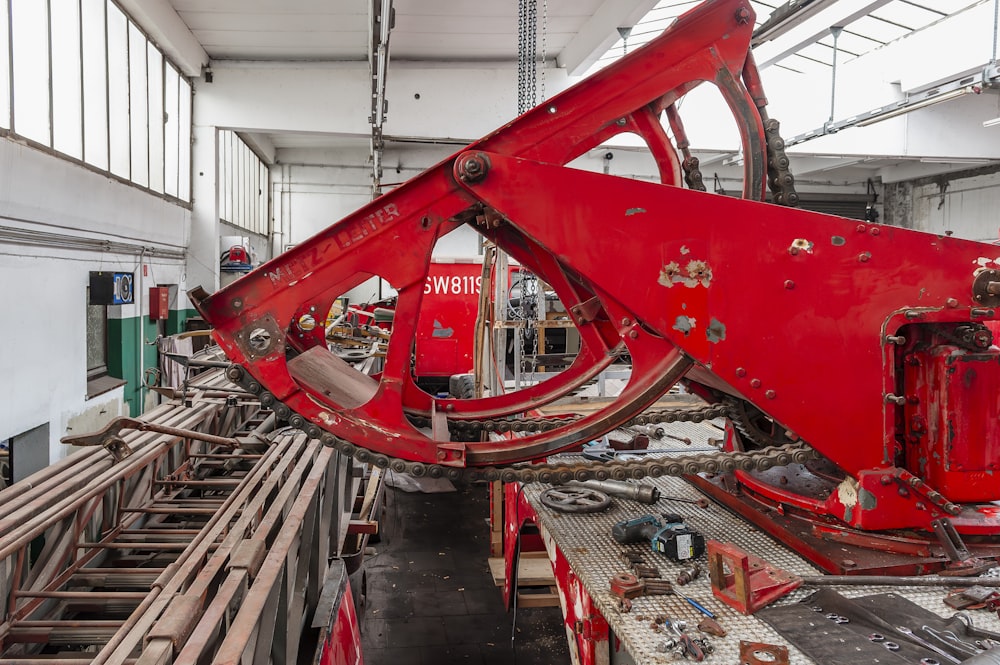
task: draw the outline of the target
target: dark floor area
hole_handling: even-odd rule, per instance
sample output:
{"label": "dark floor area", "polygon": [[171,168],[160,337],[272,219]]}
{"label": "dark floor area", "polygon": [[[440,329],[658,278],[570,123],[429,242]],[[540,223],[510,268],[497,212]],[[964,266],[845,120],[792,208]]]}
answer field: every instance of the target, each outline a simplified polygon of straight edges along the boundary
{"label": "dark floor area", "polygon": [[489,568],[488,490],[486,484],[475,484],[450,493],[434,494],[409,493],[386,487],[380,542],[373,545],[377,554],[366,559],[367,597],[362,622],[364,665],[449,665],[453,663],[539,665],[559,665],[570,662],[559,608],[518,609],[514,646],[511,642],[513,614],[505,611],[501,589],[495,586]]}

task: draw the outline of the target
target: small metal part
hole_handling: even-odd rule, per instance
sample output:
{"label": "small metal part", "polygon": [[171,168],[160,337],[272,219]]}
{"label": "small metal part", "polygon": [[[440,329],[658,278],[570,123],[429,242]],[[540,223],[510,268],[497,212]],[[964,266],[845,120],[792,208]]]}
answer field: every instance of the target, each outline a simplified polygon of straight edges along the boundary
{"label": "small metal part", "polygon": [[680,573],[677,575],[676,582],[677,584],[682,586],[687,584],[698,578],[701,573],[701,568],[695,563],[688,567],[682,569]]}
{"label": "small metal part", "polygon": [[633,564],[632,569],[636,576],[641,579],[656,579],[662,577],[659,569],[655,566],[640,563],[638,564]]}
{"label": "small metal part", "polygon": [[541,501],[545,506],[558,512],[577,513],[590,513],[603,511],[611,505],[611,499],[607,494],[592,489],[582,488],[552,487],[544,491],[541,496]]}
{"label": "small metal part", "polygon": [[668,638],[658,644],[656,650],[661,653],[668,653],[672,650],[677,647],[678,641],[674,638]]}
{"label": "small metal part", "polygon": [[886,639],[885,636],[879,633],[872,633],[867,637],[871,641],[877,643],[885,642]]}
{"label": "small metal part", "polygon": [[718,637],[723,637],[728,633],[717,620],[706,617],[699,622],[698,626],[698,630],[704,633]]}
{"label": "small metal part", "polygon": [[741,640],[739,650],[739,663],[742,665],[790,665],[788,647],[757,642],[750,642]]}
{"label": "small metal part", "polygon": [[933,658],[923,658],[918,662],[922,665],[940,665],[940,661]]}
{"label": "small metal part", "polygon": [[890,651],[897,651],[901,648],[898,643],[890,641],[883,642],[883,646]]}
{"label": "small metal part", "polygon": [[626,550],[622,550],[620,553],[622,560],[629,565],[642,564],[645,560],[643,556],[637,553]]}

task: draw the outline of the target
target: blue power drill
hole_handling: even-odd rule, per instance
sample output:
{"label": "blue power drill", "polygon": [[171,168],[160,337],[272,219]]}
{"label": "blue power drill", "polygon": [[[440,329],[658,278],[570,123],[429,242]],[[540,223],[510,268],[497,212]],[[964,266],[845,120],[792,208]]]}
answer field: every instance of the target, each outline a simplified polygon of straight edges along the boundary
{"label": "blue power drill", "polygon": [[660,552],[675,562],[680,562],[699,557],[705,552],[705,540],[703,535],[697,531],[688,527],[680,516],[675,514],[665,514],[662,521],[653,515],[646,515],[616,523],[612,528],[612,536],[618,543],[627,544],[642,542],[649,542],[653,551]]}

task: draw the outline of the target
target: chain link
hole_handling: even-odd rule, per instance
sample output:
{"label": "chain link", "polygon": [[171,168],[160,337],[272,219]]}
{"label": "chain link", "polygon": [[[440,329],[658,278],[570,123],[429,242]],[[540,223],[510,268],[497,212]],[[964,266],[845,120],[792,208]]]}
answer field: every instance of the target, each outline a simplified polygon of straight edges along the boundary
{"label": "chain link", "polygon": [[537,0],[518,0],[518,115],[522,114],[536,105],[537,98],[536,91],[537,67]]}
{"label": "chain link", "polygon": [[772,118],[768,118],[764,125],[767,148],[767,159],[768,183],[775,204],[793,207],[798,205],[800,198],[795,189],[794,177],[790,170],[790,162],[785,150],[785,143],[779,133],[780,123]]}
{"label": "chain link", "polygon": [[[325,431],[288,407],[266,391],[239,366],[233,365],[227,373],[228,378],[258,396],[263,407],[273,409],[277,417],[359,462],[413,475],[454,480],[473,480],[482,478],[489,481],[561,483],[571,480],[641,479],[647,477],[676,476],[744,470],[751,471],[805,462],[819,457],[818,453],[806,444],[800,443],[746,452],[718,452],[673,457],[650,456],[626,461],[523,463],[507,466],[471,467],[456,467],[410,461],[385,455],[359,446]],[[621,427],[659,423],[698,422],[723,416],[729,412],[726,403],[693,408],[650,410],[620,425]],[[453,422],[449,426],[499,432],[547,431],[578,420],[580,416],[560,419],[532,419]],[[416,419],[415,425],[420,426],[420,419]]]}
{"label": "chain link", "polygon": [[546,78],[547,42],[547,31],[548,23],[547,0],[542,0],[542,14],[541,37],[541,59],[540,64],[541,68],[540,79],[540,101],[546,101]]}

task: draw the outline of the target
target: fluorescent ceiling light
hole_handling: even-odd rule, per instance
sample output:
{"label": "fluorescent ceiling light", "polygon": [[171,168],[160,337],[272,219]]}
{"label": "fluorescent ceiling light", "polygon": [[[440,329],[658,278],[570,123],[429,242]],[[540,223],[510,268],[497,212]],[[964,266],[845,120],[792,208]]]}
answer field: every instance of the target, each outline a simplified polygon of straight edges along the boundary
{"label": "fluorescent ceiling light", "polygon": [[982,123],[983,127],[991,127],[995,126],[1000,125],[1000,116],[989,120],[987,120]]}
{"label": "fluorescent ceiling light", "polygon": [[972,86],[965,86],[939,95],[927,98],[918,102],[910,103],[901,102],[902,105],[890,111],[885,112],[873,111],[873,116],[857,123],[857,125],[862,127],[905,114],[915,110],[951,100],[974,92]]}
{"label": "fluorescent ceiling light", "polygon": [[924,157],[919,160],[921,163],[936,164],[986,164],[991,162],[991,160],[986,158],[945,157]]}

